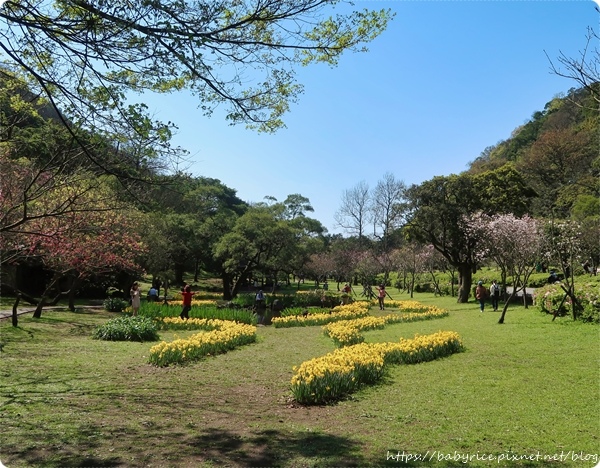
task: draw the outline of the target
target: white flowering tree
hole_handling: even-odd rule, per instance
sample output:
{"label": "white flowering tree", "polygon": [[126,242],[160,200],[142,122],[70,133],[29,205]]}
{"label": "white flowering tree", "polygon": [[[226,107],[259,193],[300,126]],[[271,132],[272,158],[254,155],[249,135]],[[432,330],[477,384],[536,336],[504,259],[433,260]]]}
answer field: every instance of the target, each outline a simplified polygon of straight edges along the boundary
{"label": "white flowering tree", "polygon": [[505,315],[511,301],[521,290],[526,300],[526,286],[531,275],[535,270],[536,261],[540,256],[543,243],[543,234],[538,221],[528,216],[517,217],[512,214],[495,215],[489,216],[482,213],[478,213],[471,216],[468,223],[471,229],[478,232],[480,236],[479,248],[482,256],[492,260],[497,264],[501,271],[501,280],[504,290],[506,290],[506,277],[511,274],[513,281],[513,286],[511,294],[505,303],[498,323],[504,323]]}
{"label": "white flowering tree", "polygon": [[557,222],[553,220],[546,225],[545,233],[547,249],[545,253],[546,257],[552,262],[559,265],[564,274],[563,284],[561,286],[565,293],[565,300],[567,297],[571,301],[573,318],[575,321],[579,311],[583,309],[575,294],[575,269],[581,264],[582,256],[583,237],[582,228],[579,222],[572,220],[568,220]]}

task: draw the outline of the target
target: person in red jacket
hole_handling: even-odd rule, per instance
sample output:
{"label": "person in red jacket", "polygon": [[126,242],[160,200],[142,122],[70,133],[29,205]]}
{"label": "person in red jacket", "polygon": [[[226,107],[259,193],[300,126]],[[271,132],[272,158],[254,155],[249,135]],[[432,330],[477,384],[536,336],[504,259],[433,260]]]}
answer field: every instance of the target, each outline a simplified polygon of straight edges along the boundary
{"label": "person in red jacket", "polygon": [[384,300],[386,296],[385,284],[381,284],[378,289],[378,299],[380,310],[385,310],[384,304]]}
{"label": "person in red jacket", "polygon": [[189,312],[191,309],[192,296],[195,293],[191,292],[191,288],[188,284],[182,292],[183,306],[182,313],[181,311],[180,318],[183,319],[189,319]]}

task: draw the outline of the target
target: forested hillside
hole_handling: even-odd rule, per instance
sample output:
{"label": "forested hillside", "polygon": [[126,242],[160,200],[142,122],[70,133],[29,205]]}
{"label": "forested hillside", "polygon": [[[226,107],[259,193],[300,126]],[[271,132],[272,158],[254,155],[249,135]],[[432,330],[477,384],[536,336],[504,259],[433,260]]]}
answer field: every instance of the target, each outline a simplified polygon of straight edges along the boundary
{"label": "forested hillside", "polygon": [[545,105],[544,109],[534,113],[529,121],[515,129],[509,138],[486,148],[476,160],[471,163],[468,172],[475,174],[498,168],[507,164],[513,165],[537,193],[538,197],[532,203],[531,214],[535,216],[565,218],[573,217],[581,219],[600,213],[600,186],[598,178],[600,174],[600,118],[599,105],[593,90],[600,90],[600,83],[594,83],[591,90],[583,88],[570,90],[567,95],[554,97]]}

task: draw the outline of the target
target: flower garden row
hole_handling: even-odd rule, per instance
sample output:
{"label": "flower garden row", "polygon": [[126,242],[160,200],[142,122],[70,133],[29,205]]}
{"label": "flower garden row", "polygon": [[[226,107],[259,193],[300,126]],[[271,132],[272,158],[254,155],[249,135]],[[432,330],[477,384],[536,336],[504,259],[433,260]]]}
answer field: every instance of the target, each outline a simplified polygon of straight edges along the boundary
{"label": "flower garden row", "polygon": [[[206,356],[220,354],[230,350],[256,341],[256,327],[252,325],[225,320],[191,318],[187,320],[183,320],[178,317],[163,317],[156,319],[159,328],[175,330],[201,330],[202,332],[185,339],[181,338],[170,342],[163,341],[150,349],[149,363],[159,366],[166,366],[200,359]],[[369,312],[369,305],[366,301],[334,308],[330,314],[319,314],[305,317],[299,316],[281,317],[282,323],[286,323],[286,319],[294,319],[288,323],[296,322],[305,325],[311,320],[316,324],[337,324],[339,328],[334,328],[326,333],[330,336],[339,344],[349,344],[338,337],[342,331],[351,327],[357,330],[364,330],[383,327],[387,323],[393,323],[403,320],[403,315],[398,315],[379,318],[367,316]],[[424,320],[437,315],[441,317],[448,314],[444,311],[432,310],[428,312],[406,314],[407,320]],[[356,316],[363,319],[356,320]]]}
{"label": "flower garden row", "polygon": [[[358,301],[351,304],[338,306],[331,309],[318,309],[306,315],[289,315],[272,319],[272,325],[276,328],[323,325],[331,323],[356,319],[369,316],[369,311],[372,303],[367,301]],[[390,301],[389,306],[399,308],[403,314],[391,314],[386,317],[386,323],[392,323],[407,322],[421,320],[426,320],[432,318],[440,318],[448,315],[448,312],[433,306],[426,306],[415,301]]]}
{"label": "flower garden row", "polygon": [[166,328],[172,327],[180,329],[180,324],[184,323],[186,327],[192,327],[203,331],[185,339],[179,339],[169,342],[163,341],[150,349],[149,362],[157,366],[165,366],[197,360],[207,356],[221,354],[236,348],[256,341],[256,326],[229,321],[204,319],[195,319],[183,320],[179,318],[164,318],[161,325]]}
{"label": "flower garden row", "polygon": [[[433,360],[463,350],[463,345],[457,333],[447,331],[425,336],[417,336],[410,340],[402,339],[398,342],[370,344],[363,343],[362,331],[383,328],[388,324],[445,317],[448,311],[424,305],[414,301],[397,301],[392,305],[401,309],[402,313],[389,314],[381,317],[369,316],[370,303],[366,301],[336,307],[327,313],[320,309],[312,309],[315,313],[303,315],[297,309],[296,314],[273,319],[273,326],[281,327],[322,325],[324,334],[330,337],[340,349],[326,355],[305,362],[295,369],[295,373],[291,381],[291,389],[295,399],[301,404],[320,404],[337,400],[367,384],[374,383],[382,377],[387,364],[407,364]],[[170,342],[162,341],[150,349],[149,363],[159,367],[199,360],[207,356],[216,355],[256,341],[257,328],[250,324],[227,320],[191,318],[185,321],[177,317],[155,317],[153,321],[147,317],[128,317],[140,323],[153,322],[159,329],[184,330],[199,330],[200,332],[184,339],[180,338]]]}
{"label": "flower garden row", "polygon": [[334,343],[340,348],[329,354],[304,362],[298,367],[294,367],[295,374],[291,381],[291,390],[296,401],[303,404],[322,404],[340,399],[365,385],[377,382],[384,374],[386,364],[410,364],[429,361],[464,350],[458,333],[444,330],[428,336],[417,335],[411,340],[402,339],[398,342],[366,344],[360,331],[384,328],[387,324],[439,318],[447,316],[449,312],[435,307],[429,307],[414,301],[396,301],[394,305],[409,313],[391,314],[381,317],[368,316],[369,303],[361,302],[339,307],[355,318],[331,322],[323,327],[324,333],[333,339]]}
{"label": "flower garden row", "polygon": [[396,343],[362,343],[337,349],[331,353],[305,362],[294,368],[295,374],[291,381],[291,388],[295,400],[303,404],[322,404],[337,400],[355,391],[364,385],[375,383],[384,376],[385,364],[412,364],[434,360],[463,350],[463,345],[458,333],[449,331],[441,331],[435,334],[422,336],[416,335],[414,339],[402,339]]}

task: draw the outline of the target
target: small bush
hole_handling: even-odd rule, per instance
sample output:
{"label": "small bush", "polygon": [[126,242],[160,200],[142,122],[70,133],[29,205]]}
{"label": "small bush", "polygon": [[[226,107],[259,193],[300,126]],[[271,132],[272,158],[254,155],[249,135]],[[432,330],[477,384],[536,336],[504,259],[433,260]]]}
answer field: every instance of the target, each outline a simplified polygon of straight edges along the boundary
{"label": "small bush", "polygon": [[242,308],[250,308],[254,306],[256,301],[256,294],[242,293],[244,294],[238,294],[235,298],[231,300],[231,303]]}
{"label": "small bush", "polygon": [[[565,298],[565,293],[559,284],[550,284],[536,290],[534,294],[534,304],[543,312],[549,314],[556,314],[560,316],[572,315],[572,306],[570,298]],[[575,296],[583,308],[583,311],[579,311],[578,318],[580,320],[588,322],[600,323],[600,295],[597,284],[590,283],[590,284],[575,285]]]}
{"label": "small bush", "polygon": [[115,297],[111,297],[106,299],[105,298],[103,305],[105,310],[112,312],[121,312],[126,309],[129,305],[129,303],[121,298]]}
{"label": "small bush", "polygon": [[332,307],[340,304],[340,294],[333,291],[318,289],[313,290],[303,291],[297,292],[293,299],[293,307]]}
{"label": "small bush", "polygon": [[109,320],[105,325],[99,327],[94,331],[93,338],[110,341],[157,341],[159,338],[156,323],[151,319],[147,317],[135,316],[136,317],[124,316]]}

